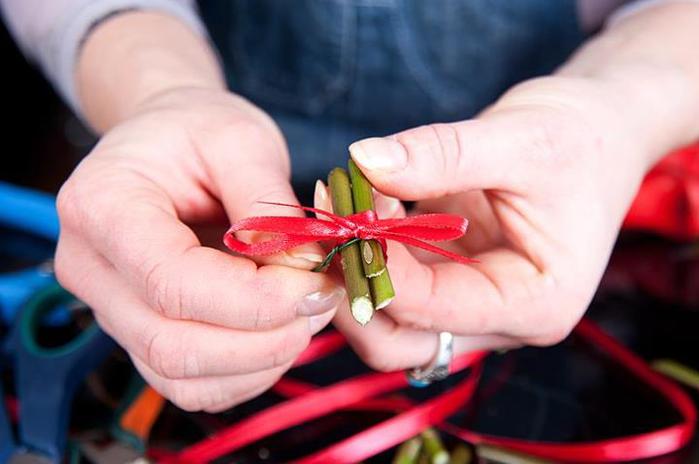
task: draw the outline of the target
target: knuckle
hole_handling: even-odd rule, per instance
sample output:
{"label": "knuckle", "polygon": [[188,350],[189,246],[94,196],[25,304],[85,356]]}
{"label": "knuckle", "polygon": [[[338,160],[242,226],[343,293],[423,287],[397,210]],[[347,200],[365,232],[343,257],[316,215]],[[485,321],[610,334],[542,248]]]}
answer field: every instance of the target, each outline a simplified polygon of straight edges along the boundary
{"label": "knuckle", "polygon": [[572,308],[564,307],[554,308],[552,305],[540,310],[538,316],[535,321],[536,332],[526,342],[536,346],[549,346],[557,344],[566,339],[570,334],[575,326],[577,319],[565,315],[577,314]]}
{"label": "knuckle", "polygon": [[213,405],[209,403],[209,398],[207,398],[207,392],[203,392],[198,388],[185,382],[179,381],[171,381],[168,390],[171,392],[170,397],[171,402],[181,409],[188,412],[196,412],[201,411]]}
{"label": "knuckle", "polygon": [[236,113],[229,118],[225,118],[222,122],[219,128],[219,133],[225,143],[231,146],[238,146],[241,140],[254,140],[259,148],[259,153],[264,153],[272,156],[279,161],[284,161],[286,169],[289,170],[289,164],[283,148],[285,145],[283,137],[273,120],[263,113],[262,118],[252,117],[241,117]]}
{"label": "knuckle", "polygon": [[168,292],[168,280],[164,277],[162,269],[164,263],[160,262],[151,265],[145,274],[145,287],[147,299],[152,302],[156,310],[161,314],[166,315],[166,307],[165,303]]}
{"label": "knuckle", "polygon": [[81,219],[83,206],[84,196],[79,194],[75,180],[71,178],[63,184],[58,193],[56,200],[56,209],[63,228],[74,228],[82,223]]}
{"label": "knuckle", "polygon": [[259,122],[248,118],[236,118],[227,124],[226,129],[232,137],[238,139],[242,136],[250,138],[259,141],[260,143],[264,143],[270,139],[270,129]]}
{"label": "knuckle", "polygon": [[267,330],[291,323],[296,317],[296,310],[291,300],[295,290],[277,266],[262,266],[256,270],[254,275],[247,281],[245,287],[249,289],[249,294],[253,296],[252,302],[254,309],[249,311],[250,317],[249,323],[257,330]]}
{"label": "knuckle", "polygon": [[249,325],[255,330],[267,330],[291,320],[291,314],[285,310],[286,305],[281,302],[280,297],[282,290],[281,283],[267,278],[259,272],[256,277],[250,281],[249,286],[251,291],[250,294],[254,296],[252,310],[246,311]]}
{"label": "knuckle", "polygon": [[397,140],[404,146],[411,156],[411,158],[421,159],[425,162],[430,162],[433,169],[437,169],[442,173],[450,173],[459,166],[461,154],[460,145],[457,128],[452,124],[444,123],[434,123],[403,132],[397,135]]}
{"label": "knuckle", "polygon": [[256,214],[263,215],[279,215],[283,212],[287,214],[288,210],[280,210],[279,206],[267,204],[264,202],[276,202],[285,201],[290,197],[291,193],[289,189],[289,184],[284,176],[270,175],[264,182],[255,186],[255,189],[250,191],[246,200],[248,210],[252,211]]}
{"label": "knuckle", "polygon": [[228,402],[206,406],[201,409],[204,412],[211,414],[217,414],[223,412],[240,403],[235,401],[230,401]]}
{"label": "knuckle", "polygon": [[271,357],[270,368],[275,368],[284,366],[301,354],[305,348],[309,345],[311,337],[307,330],[284,330],[278,341],[271,345]]}
{"label": "knuckle", "polygon": [[75,291],[75,282],[76,274],[72,270],[72,266],[70,260],[70,254],[65,251],[65,245],[63,241],[59,239],[54,259],[53,268],[54,274],[58,282],[65,288],[70,291]]}
{"label": "knuckle", "polygon": [[433,131],[439,150],[441,163],[441,172],[446,175],[455,176],[459,176],[461,172],[461,166],[462,162],[461,149],[457,130],[453,124],[439,123],[428,126]]}
{"label": "knuckle", "polygon": [[252,313],[252,319],[251,323],[253,330],[265,330],[273,327],[273,315],[274,311],[272,305],[263,303],[255,306],[255,309]]}
{"label": "knuckle", "polygon": [[222,412],[244,402],[254,398],[260,395],[269,389],[276,381],[275,382],[252,385],[247,389],[240,391],[226,392],[226,395],[219,395],[220,400],[207,405],[201,408],[203,411],[214,414]]}
{"label": "knuckle", "polygon": [[533,306],[533,310],[523,323],[534,329],[526,339],[527,343],[537,346],[550,346],[560,343],[569,336],[590,302],[585,294],[572,290],[568,291],[560,287],[554,287],[537,294],[539,303]]}
{"label": "knuckle", "polygon": [[156,311],[166,317],[176,319],[183,319],[183,315],[184,291],[182,287],[176,280],[174,281],[167,269],[167,262],[162,261],[144,266],[148,269],[145,275],[145,290],[148,301],[150,301]]}
{"label": "knuckle", "polygon": [[551,346],[559,343],[566,339],[570,334],[574,326],[575,325],[570,324],[558,323],[553,325],[540,335],[536,336],[528,341],[529,344],[542,347]]}
{"label": "knuckle", "polygon": [[146,348],[146,363],[160,376],[170,380],[186,378],[186,368],[183,353],[180,352],[179,343],[173,343],[170,338],[162,335],[162,332],[156,331],[151,335]]}

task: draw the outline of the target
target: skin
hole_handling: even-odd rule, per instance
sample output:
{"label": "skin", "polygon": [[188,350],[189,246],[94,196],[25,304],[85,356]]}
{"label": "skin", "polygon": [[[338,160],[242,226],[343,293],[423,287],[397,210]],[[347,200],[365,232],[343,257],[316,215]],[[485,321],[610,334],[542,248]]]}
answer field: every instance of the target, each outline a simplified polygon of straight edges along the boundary
{"label": "skin", "polygon": [[[63,186],[57,201],[62,229],[56,259],[58,280],[93,307],[98,322],[128,351],[138,369],[155,388],[185,410],[219,411],[259,394],[273,384],[308,343],[312,334],[329,322],[345,295],[327,275],[307,272],[323,255],[314,245],[256,262],[220,251],[216,245],[227,222],[253,215],[294,215],[296,211],[256,203],[261,200],[297,203],[289,182],[289,162],[285,144],[273,121],[250,103],[226,91],[215,57],[205,42],[172,18],[148,12],[127,12],[101,23],[87,38],[75,74],[85,119],[104,137]],[[600,279],[621,222],[645,172],[667,151],[699,136],[699,60],[691,45],[699,42],[699,5],[678,3],[651,8],[621,21],[587,44],[554,75],[522,83],[473,120],[424,126],[385,138],[361,140],[350,147],[352,157],[381,193],[376,200],[382,217],[406,214],[397,199],[416,200],[418,211],[445,211],[465,215],[472,223],[465,240],[448,245],[481,261],[473,266],[454,265],[390,242],[389,265],[398,297],[364,329],[352,321],[348,311],[337,311],[334,322],[369,366],[385,371],[424,365],[435,354],[436,331],[449,330],[457,335],[456,351],[553,344],[565,337],[583,314]],[[327,192],[321,182],[316,191],[316,205],[327,207]]]}
{"label": "skin", "polygon": [[322,251],[316,245],[256,262],[217,249],[226,226],[232,221],[253,215],[288,215],[296,212],[257,203],[265,200],[298,203],[289,184],[289,162],[284,141],[272,120],[250,103],[226,92],[213,54],[202,40],[172,18],[146,13],[123,14],[99,27],[85,44],[77,71],[77,81],[88,121],[104,136],[61,189],[57,204],[62,226],[56,257],[56,272],[61,283],[91,306],[100,325],[126,349],[144,378],[174,403],[187,410],[220,411],[269,389],[305,348],[313,334],[329,323],[344,294],[326,275],[306,271],[322,259]]}

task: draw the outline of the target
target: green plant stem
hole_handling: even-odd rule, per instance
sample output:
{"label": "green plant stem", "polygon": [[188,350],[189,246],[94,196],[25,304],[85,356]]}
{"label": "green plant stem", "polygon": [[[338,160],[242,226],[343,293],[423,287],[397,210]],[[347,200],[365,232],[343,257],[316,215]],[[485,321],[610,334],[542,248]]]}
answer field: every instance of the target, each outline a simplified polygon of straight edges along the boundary
{"label": "green plant stem", "polygon": [[674,360],[666,359],[661,359],[652,362],[651,365],[657,371],[672,379],[689,387],[699,390],[699,372]]}
{"label": "green plant stem", "polygon": [[[362,254],[362,263],[365,274],[369,280],[374,306],[378,310],[388,306],[395,297],[395,291],[386,265],[382,247],[377,240],[361,241],[360,247]],[[350,159],[348,166],[355,214],[375,210],[372,186],[354,162]]]}
{"label": "green plant stem", "polygon": [[403,443],[398,449],[392,463],[395,464],[416,464],[420,455],[421,441],[419,437],[415,437]]}
{"label": "green plant stem", "polygon": [[[365,325],[372,319],[374,310],[368,280],[364,273],[359,243],[354,243],[340,250],[344,278],[352,315],[359,324]],[[347,216],[354,213],[350,180],[346,171],[341,168],[335,168],[329,173],[328,180],[334,213],[340,216]]]}
{"label": "green plant stem", "polygon": [[423,444],[423,449],[431,464],[449,464],[449,455],[444,446],[438,434],[435,430],[430,428],[421,433]]}
{"label": "green plant stem", "polygon": [[451,454],[449,464],[470,464],[473,459],[473,454],[471,450],[468,446],[462,444],[458,444],[453,450]]}

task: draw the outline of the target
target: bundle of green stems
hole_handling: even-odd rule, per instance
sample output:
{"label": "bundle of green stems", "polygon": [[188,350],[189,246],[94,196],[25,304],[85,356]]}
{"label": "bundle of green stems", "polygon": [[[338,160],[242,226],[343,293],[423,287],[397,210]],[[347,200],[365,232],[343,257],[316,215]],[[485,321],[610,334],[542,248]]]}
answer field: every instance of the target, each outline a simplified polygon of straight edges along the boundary
{"label": "bundle of green stems", "polygon": [[[395,293],[386,264],[383,249],[376,240],[352,240],[339,247],[343,273],[352,315],[359,324],[365,325],[372,319],[374,312],[388,306],[395,297]],[[340,216],[345,216],[375,210],[372,186],[351,159],[348,164],[348,169],[336,168],[331,171],[328,177],[328,184],[334,213]]]}
{"label": "bundle of green stems", "polygon": [[553,464],[549,461],[495,446],[482,444],[470,446],[463,442],[458,443],[450,453],[444,445],[436,429],[429,428],[417,436],[410,439],[399,446],[393,460],[393,464],[469,464],[477,462],[481,464]]}
{"label": "bundle of green stems", "polygon": [[437,431],[431,428],[424,431],[419,435],[405,442],[399,447],[393,460],[393,464],[467,464],[471,462],[471,454],[470,449],[463,445],[456,446],[451,456],[442,442]]}

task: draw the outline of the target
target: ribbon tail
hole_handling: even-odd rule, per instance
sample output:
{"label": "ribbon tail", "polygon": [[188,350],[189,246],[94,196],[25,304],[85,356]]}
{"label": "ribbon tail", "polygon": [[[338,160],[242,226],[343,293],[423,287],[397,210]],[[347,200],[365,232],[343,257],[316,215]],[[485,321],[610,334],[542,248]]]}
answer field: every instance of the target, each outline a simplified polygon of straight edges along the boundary
{"label": "ribbon tail", "polygon": [[383,236],[388,239],[400,242],[432,253],[437,254],[462,264],[466,265],[479,262],[478,260],[470,258],[451,252],[430,244],[418,239],[398,234],[394,234],[386,231]]}
{"label": "ribbon tail", "polygon": [[236,238],[234,233],[226,233],[224,237],[224,244],[231,250],[241,254],[249,256],[270,255],[282,252],[301,245],[318,241],[318,237],[306,235],[293,235],[289,234],[281,236],[280,238],[268,240],[256,243],[246,243]]}

